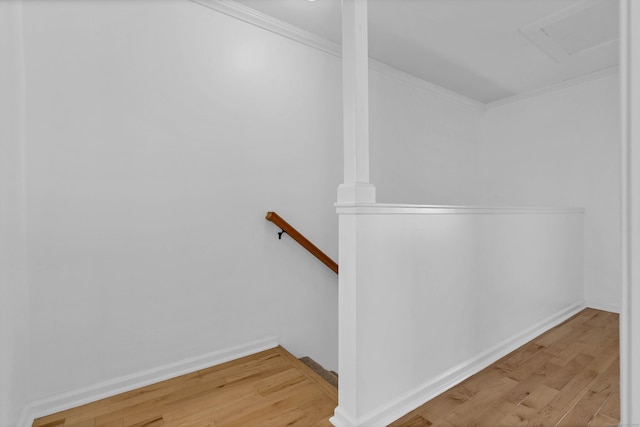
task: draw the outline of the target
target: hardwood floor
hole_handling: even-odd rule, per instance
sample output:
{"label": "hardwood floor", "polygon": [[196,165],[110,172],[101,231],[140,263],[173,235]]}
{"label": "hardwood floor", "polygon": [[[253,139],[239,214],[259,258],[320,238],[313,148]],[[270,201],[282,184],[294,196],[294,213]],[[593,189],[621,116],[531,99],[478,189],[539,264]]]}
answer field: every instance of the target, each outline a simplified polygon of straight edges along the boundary
{"label": "hardwood floor", "polygon": [[[538,337],[492,365],[395,422],[392,426],[503,427],[526,426],[593,427],[617,425],[620,419],[618,315],[588,308],[559,326]],[[208,426],[212,427],[251,426],[277,427],[284,426],[331,426],[328,420],[337,404],[337,390],[283,348],[277,348],[35,420],[34,427],[109,427]]]}
{"label": "hardwood floor", "polygon": [[393,423],[393,427],[452,426],[513,427],[517,426],[582,427],[618,426],[620,415],[619,373],[619,340],[618,315],[592,309],[586,309],[562,324],[538,337],[457,386],[449,390]]}
{"label": "hardwood floor", "polygon": [[103,427],[208,426],[212,427],[253,426],[271,427],[290,426],[331,426],[328,420],[337,405],[337,390],[285,350],[280,347],[200,371],[38,419],[34,422],[33,427]]}

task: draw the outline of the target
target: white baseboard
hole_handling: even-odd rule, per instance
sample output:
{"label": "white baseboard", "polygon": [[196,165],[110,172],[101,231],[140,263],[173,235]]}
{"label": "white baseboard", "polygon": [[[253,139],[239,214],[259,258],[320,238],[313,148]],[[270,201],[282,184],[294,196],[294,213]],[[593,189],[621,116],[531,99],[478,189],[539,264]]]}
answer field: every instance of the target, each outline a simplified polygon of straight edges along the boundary
{"label": "white baseboard", "polygon": [[597,301],[587,300],[585,305],[590,308],[611,312],[619,314],[621,313],[621,304],[616,304]]}
{"label": "white baseboard", "polygon": [[279,345],[276,336],[220,350],[203,355],[168,364],[133,374],[120,377],[80,389],[52,396],[29,403],[24,409],[17,425],[19,427],[31,427],[36,418],[51,414],[109,397],[172,378],[183,375],[273,348]]}
{"label": "white baseboard", "polygon": [[334,411],[334,416],[330,418],[330,421],[334,427],[352,427],[357,425],[356,420],[350,417],[338,406]]}
{"label": "white baseboard", "polygon": [[385,426],[389,424],[490,365],[501,358],[535,338],[544,332],[556,326],[587,307],[583,300],[568,307],[523,331],[503,341],[483,352],[453,367],[439,376],[428,381],[397,399],[359,418],[354,422],[349,420],[340,407],[336,408],[336,415],[332,420],[335,426],[344,427],[368,427]]}

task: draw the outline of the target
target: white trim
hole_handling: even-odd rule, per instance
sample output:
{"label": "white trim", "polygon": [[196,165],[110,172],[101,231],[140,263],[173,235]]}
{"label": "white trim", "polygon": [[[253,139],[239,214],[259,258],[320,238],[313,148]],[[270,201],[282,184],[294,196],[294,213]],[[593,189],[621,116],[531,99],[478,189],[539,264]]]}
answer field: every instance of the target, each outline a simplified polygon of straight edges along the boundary
{"label": "white trim", "polygon": [[369,131],[369,82],[368,31],[368,10],[366,1],[354,0],[342,0],[342,73],[343,153],[343,183],[337,188],[337,201],[342,202],[375,202],[375,187],[370,182],[370,167],[369,154],[370,150]]}
{"label": "white trim", "polygon": [[558,325],[585,308],[584,302],[580,301],[549,317],[526,330],[507,339],[445,372],[438,377],[426,382],[403,396],[359,418],[356,424],[340,424],[340,427],[369,427],[387,425],[408,413],[447,390],[451,388],[495,362],[550,329]]}
{"label": "white trim", "polygon": [[567,214],[583,214],[585,210],[583,208],[571,207],[564,208],[558,207],[501,207],[479,206],[464,206],[418,205],[388,204],[379,203],[369,204],[359,203],[357,204],[336,204],[336,209],[338,214],[376,214],[380,215],[391,214],[397,215],[402,214],[432,215],[435,214]]}
{"label": "white trim", "polygon": [[577,85],[593,81],[613,75],[617,74],[620,70],[618,65],[573,78],[538,89],[522,92],[521,93],[486,104],[486,108],[487,110],[498,107],[519,102],[568,88]]}
{"label": "white trim", "polygon": [[254,9],[231,0],[189,0],[195,3],[224,14],[231,17],[258,27],[321,51],[337,57],[342,57],[340,45],[327,39],[261,12]]}
{"label": "white trim", "polygon": [[337,406],[334,411],[334,416],[328,420],[336,427],[357,427],[357,421],[353,418],[349,416],[343,411],[341,407]]}
{"label": "white trim", "polygon": [[276,336],[220,350],[203,355],[168,364],[147,370],[117,378],[76,390],[48,397],[28,404],[23,411],[17,426],[22,427],[30,427],[33,423],[35,418],[44,416],[75,407],[102,399],[183,375],[273,348],[279,345]]}
{"label": "white trim", "polygon": [[639,56],[631,55],[636,42],[640,42],[640,38],[633,30],[640,19],[640,10],[631,7],[635,3],[630,0],[620,0],[620,42],[621,137],[621,230],[622,310],[620,318],[620,371],[621,425],[630,425],[640,422],[637,415],[639,397],[634,395],[640,388],[640,381],[634,365],[634,328],[639,327],[638,316],[633,309],[639,309],[637,297],[633,289],[635,280],[634,257],[638,256],[634,248],[640,230],[634,228],[634,216],[639,213],[634,211],[635,197],[640,191],[633,178],[636,173],[633,169],[635,149],[638,144],[634,131],[640,128],[640,124],[633,108],[640,102],[640,95],[635,85],[638,80],[633,74],[639,64]]}
{"label": "white trim", "polygon": [[[231,0],[189,0],[193,2],[255,26],[337,57],[342,58],[342,49],[340,45],[329,40],[258,11]],[[463,103],[478,109],[484,110],[485,104],[414,76],[369,57],[369,69],[412,85],[440,97]]]}
{"label": "white trim", "polygon": [[231,0],[189,0],[191,1],[229,16],[297,42],[301,43],[334,56],[341,57],[341,46],[329,40],[295,26],[283,21]]}
{"label": "white trim", "polygon": [[599,310],[620,314],[622,307],[620,303],[610,303],[599,301],[592,300],[586,299],[586,305],[587,307]]}
{"label": "white trim", "polygon": [[621,154],[621,175],[620,179],[621,187],[621,250],[622,308],[620,318],[620,385],[621,423],[628,424],[632,421],[629,406],[629,400],[631,393],[628,377],[631,369],[630,358],[630,317],[631,309],[629,267],[629,219],[628,215],[629,203],[629,191],[630,183],[628,170],[629,148],[629,64],[629,21],[630,13],[628,0],[620,0],[620,76],[621,140],[620,144]]}

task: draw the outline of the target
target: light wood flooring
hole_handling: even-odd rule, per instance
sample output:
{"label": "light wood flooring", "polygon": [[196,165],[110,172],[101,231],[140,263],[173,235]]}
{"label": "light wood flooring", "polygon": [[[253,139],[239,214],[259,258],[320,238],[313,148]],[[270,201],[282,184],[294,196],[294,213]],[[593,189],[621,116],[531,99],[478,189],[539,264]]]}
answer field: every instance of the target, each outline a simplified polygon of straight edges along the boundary
{"label": "light wood flooring", "polygon": [[[392,424],[396,426],[415,427],[424,426],[469,427],[532,426],[593,427],[618,425],[619,416],[619,362],[618,315],[591,309],[586,309],[562,324],[542,335]],[[281,347],[217,366],[35,420],[34,427],[122,427],[191,426],[230,427],[330,426],[329,419],[337,403],[337,391],[314,372]]]}
{"label": "light wood flooring", "polygon": [[250,356],[82,406],[38,419],[34,422],[33,427],[127,427],[184,426],[237,427],[331,426],[328,420],[337,405],[337,390],[283,348],[279,347]]}
{"label": "light wood flooring", "polygon": [[583,427],[618,426],[620,415],[619,375],[619,336],[618,315],[592,309],[586,309],[557,327],[552,329],[463,382],[420,407],[391,425],[395,427],[443,426],[450,427],[482,426],[491,427],[539,426]]}

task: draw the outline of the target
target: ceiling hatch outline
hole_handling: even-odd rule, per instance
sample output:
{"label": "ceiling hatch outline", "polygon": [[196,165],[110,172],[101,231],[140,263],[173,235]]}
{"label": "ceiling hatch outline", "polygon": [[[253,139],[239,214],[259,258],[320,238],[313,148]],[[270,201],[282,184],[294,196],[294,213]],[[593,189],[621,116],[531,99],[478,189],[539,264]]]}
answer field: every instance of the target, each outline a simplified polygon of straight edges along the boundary
{"label": "ceiling hatch outline", "polygon": [[581,3],[567,8],[521,28],[520,32],[535,45],[546,53],[557,62],[563,62],[574,56],[619,42],[618,27],[618,2],[614,0],[587,0]]}

